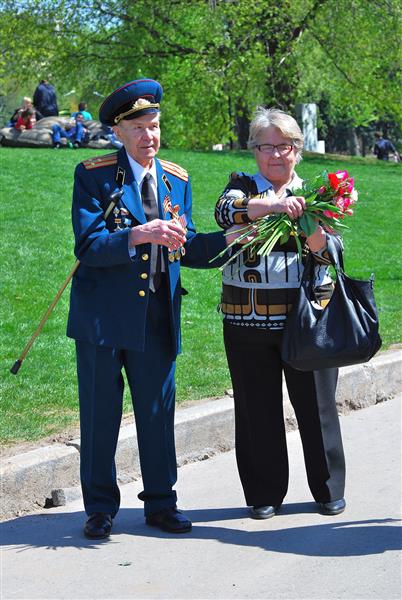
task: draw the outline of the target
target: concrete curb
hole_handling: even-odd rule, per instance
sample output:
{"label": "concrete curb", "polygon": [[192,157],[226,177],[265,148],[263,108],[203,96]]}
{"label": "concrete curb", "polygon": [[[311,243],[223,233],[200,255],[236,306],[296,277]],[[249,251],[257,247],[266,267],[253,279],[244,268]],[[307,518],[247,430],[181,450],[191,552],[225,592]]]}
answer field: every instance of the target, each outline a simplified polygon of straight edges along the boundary
{"label": "concrete curb", "polygon": [[[76,439],[64,445],[56,444],[27,452],[2,461],[1,470],[1,497],[2,519],[10,518],[48,506],[63,504],[79,496],[79,458],[80,440]],[[176,415],[176,438],[177,458],[179,466],[192,461],[205,459],[218,452],[226,451],[234,447],[233,401],[230,395],[216,400],[202,401],[188,408],[178,408]],[[402,350],[383,352],[367,364],[341,368],[337,394],[338,411],[343,414],[387,400],[402,390]],[[134,423],[121,428],[116,457],[120,483],[126,483],[140,477],[140,471],[135,428]],[[297,424],[285,389],[285,414],[288,431],[296,428]]]}

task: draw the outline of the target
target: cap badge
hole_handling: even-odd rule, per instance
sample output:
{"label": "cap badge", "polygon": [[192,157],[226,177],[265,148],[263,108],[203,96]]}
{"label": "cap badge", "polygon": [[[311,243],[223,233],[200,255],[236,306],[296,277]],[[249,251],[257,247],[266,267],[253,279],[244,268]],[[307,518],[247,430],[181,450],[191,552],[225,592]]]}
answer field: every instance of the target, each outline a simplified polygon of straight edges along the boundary
{"label": "cap badge", "polygon": [[129,110],[116,116],[113,121],[117,124],[125,117],[138,111],[150,108],[155,108],[159,109],[159,103],[152,103],[144,98],[138,98]]}

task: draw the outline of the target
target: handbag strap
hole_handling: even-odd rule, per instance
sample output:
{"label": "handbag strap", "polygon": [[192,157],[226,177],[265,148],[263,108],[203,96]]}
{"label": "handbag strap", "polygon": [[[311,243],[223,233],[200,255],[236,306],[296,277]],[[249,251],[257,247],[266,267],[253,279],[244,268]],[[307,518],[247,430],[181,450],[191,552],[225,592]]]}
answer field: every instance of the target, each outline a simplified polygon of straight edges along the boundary
{"label": "handbag strap", "polygon": [[[331,263],[337,271],[344,273],[343,248],[339,237],[329,235],[327,238],[327,252]],[[314,279],[314,270],[317,263],[312,252],[310,252],[307,256],[302,277],[302,282],[312,282]]]}
{"label": "handbag strap", "polygon": [[341,241],[339,237],[330,235],[327,238],[327,252],[331,262],[335,269],[338,271],[344,272],[343,249]]}

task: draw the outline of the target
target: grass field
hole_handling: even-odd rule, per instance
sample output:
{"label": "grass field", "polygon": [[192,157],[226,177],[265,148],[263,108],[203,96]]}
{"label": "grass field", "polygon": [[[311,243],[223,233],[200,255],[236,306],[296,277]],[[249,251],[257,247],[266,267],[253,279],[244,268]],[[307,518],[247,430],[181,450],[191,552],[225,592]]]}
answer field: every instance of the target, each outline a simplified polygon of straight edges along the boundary
{"label": "grass field", "polygon": [[[76,162],[102,152],[91,150],[69,150],[0,148],[1,167],[0,182],[2,194],[1,223],[2,288],[0,314],[2,334],[1,339],[1,405],[0,440],[2,444],[33,440],[54,434],[76,424],[78,419],[74,343],[65,336],[69,291],[65,292],[27,357],[17,376],[10,375],[9,369],[21,352],[68,273],[74,261],[70,213],[73,173]],[[401,308],[399,275],[400,267],[401,196],[399,191],[401,166],[368,159],[311,156],[305,158],[297,170],[302,177],[310,177],[325,169],[330,170],[347,169],[354,175],[359,193],[359,201],[345,237],[347,271],[351,276],[366,278],[374,271],[376,275],[375,291],[380,313],[384,349],[400,341]],[[183,286],[190,292],[183,302],[182,328],[183,332],[183,354],[178,359],[177,382],[179,402],[221,395],[230,384],[221,335],[221,320],[216,310],[220,293],[220,272],[182,269]],[[180,164],[189,170],[193,182],[194,218],[199,231],[216,230],[213,215],[215,202],[231,171],[238,170],[254,172],[254,161],[248,153],[214,153],[165,150],[159,156]],[[125,400],[125,410],[131,410],[128,396]]]}

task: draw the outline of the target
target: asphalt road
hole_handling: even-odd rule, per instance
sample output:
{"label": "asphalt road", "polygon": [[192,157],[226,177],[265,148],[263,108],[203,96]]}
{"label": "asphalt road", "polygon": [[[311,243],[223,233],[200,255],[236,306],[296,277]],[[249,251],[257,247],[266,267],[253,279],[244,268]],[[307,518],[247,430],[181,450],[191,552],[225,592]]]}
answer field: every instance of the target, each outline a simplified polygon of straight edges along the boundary
{"label": "asphalt road", "polygon": [[113,534],[109,541],[91,542],[83,537],[81,531],[85,518],[81,501],[0,523],[2,599],[86,599],[229,599],[368,600],[398,600],[402,597],[401,574],[401,396],[378,405],[354,412],[341,418],[347,464],[347,509],[341,516],[329,517],[318,515],[307,486],[298,431],[289,433],[290,483],[288,496],[280,514],[266,522],[249,519],[239,482],[233,452],[224,453],[207,460],[187,465],[180,469],[178,485],[179,505],[193,521],[193,532],[179,536],[165,534],[144,524],[141,504],[136,497],[142,486],[140,481],[122,486],[122,507],[114,523]]}

